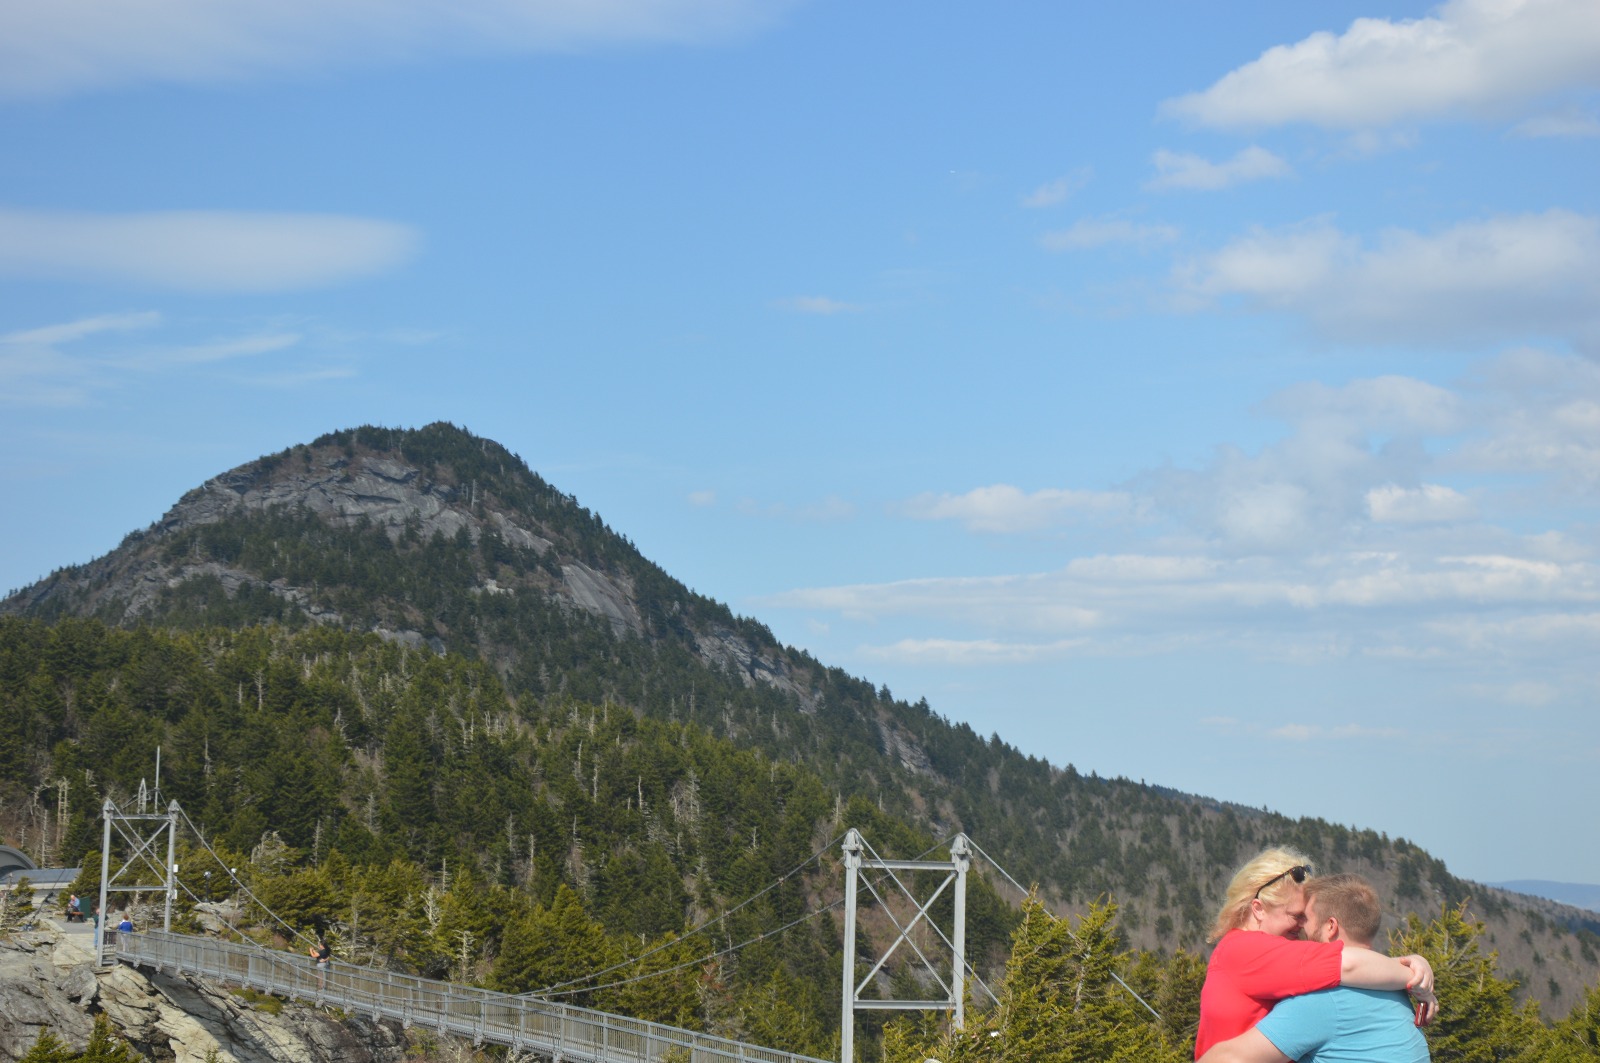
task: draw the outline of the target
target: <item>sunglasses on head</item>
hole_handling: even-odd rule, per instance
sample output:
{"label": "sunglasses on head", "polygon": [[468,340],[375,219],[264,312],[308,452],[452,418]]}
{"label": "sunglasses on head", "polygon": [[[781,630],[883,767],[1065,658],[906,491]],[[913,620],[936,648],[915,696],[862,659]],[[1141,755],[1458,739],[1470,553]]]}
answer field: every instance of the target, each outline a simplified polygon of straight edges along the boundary
{"label": "sunglasses on head", "polygon": [[1261,885],[1255,892],[1255,898],[1259,899],[1262,891],[1286,877],[1291,878],[1297,884],[1303,884],[1307,876],[1313,874],[1313,868],[1309,865],[1296,865],[1274,876]]}

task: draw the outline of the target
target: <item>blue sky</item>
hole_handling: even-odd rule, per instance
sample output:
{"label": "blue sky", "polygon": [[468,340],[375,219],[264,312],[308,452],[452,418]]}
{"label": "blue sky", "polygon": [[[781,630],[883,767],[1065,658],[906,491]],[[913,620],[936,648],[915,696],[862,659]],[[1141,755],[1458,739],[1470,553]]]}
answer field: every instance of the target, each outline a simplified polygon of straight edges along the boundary
{"label": "blue sky", "polygon": [[1600,882],[1600,851],[1576,833],[1600,792],[1600,23],[1591,0],[1460,0],[1442,5],[1321,3],[909,5],[729,0],[460,0],[450,5],[352,1],[0,0],[0,489],[0,585],[11,588],[103,553],[211,474],[342,426],[452,421],[505,443],[692,587],[768,622],[783,640],[1057,763],[1406,836],[1471,878]]}

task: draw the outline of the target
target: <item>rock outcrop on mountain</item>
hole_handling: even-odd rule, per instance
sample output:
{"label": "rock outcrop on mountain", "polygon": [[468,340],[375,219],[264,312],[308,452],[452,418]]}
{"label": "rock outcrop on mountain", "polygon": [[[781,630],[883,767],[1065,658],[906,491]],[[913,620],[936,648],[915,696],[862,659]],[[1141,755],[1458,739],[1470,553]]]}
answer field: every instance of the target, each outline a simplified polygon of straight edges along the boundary
{"label": "rock outcrop on mountain", "polygon": [[0,1061],[19,1061],[34,1045],[42,1028],[79,1053],[87,1046],[96,1013],[104,1013],[120,1036],[147,1058],[188,1063],[397,1063],[408,1058],[409,1039],[398,1024],[344,1016],[262,996],[251,999],[188,977],[143,972],[120,964],[97,970],[85,943],[88,935],[67,933],[46,923],[39,929],[0,938]]}
{"label": "rock outcrop on mountain", "polygon": [[678,641],[708,666],[792,695],[809,707],[815,699],[812,683],[758,624],[738,623],[731,613],[673,581],[571,498],[551,487],[504,447],[438,423],[417,431],[364,429],[335,433],[217,475],[186,495],[152,526],[129,535],[115,551],[88,563],[65,568],[0,602],[0,614],[96,617],[112,624],[259,621],[329,624],[374,632],[410,647],[457,648],[511,664],[517,648],[484,635],[478,613],[506,613],[505,603],[538,604],[603,625],[613,636]]}

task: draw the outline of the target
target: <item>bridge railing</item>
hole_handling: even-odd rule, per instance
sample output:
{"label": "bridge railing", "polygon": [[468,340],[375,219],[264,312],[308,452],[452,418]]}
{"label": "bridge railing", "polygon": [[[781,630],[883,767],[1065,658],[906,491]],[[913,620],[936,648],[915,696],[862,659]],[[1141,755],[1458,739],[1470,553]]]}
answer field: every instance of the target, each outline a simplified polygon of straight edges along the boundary
{"label": "bridge railing", "polygon": [[494,1042],[546,1053],[557,1059],[625,1063],[728,1063],[827,1063],[810,1057],[570,1005],[505,994],[374,968],[336,962],[321,976],[310,957],[186,935],[158,932],[116,934],[115,953],[121,962],[192,975],[398,1021],[479,1042]]}

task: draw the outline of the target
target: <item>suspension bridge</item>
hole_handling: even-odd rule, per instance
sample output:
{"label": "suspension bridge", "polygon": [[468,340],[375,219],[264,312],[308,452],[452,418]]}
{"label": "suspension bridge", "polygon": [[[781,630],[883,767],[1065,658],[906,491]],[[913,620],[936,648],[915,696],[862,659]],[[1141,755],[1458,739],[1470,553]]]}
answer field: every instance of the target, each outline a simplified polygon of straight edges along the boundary
{"label": "suspension bridge", "polygon": [[[102,920],[96,936],[95,955],[102,965],[112,961],[229,984],[468,1039],[475,1044],[498,1044],[564,1061],[603,1063],[831,1063],[809,1056],[563,1003],[557,998],[581,991],[568,987],[606,988],[708,962],[842,907],[846,943],[842,973],[840,1060],[853,1060],[854,1013],[858,1010],[938,1009],[947,1011],[960,1029],[969,979],[991,999],[995,997],[966,960],[964,938],[965,879],[974,851],[1018,889],[1023,888],[969,839],[959,834],[912,860],[884,860],[855,829],[849,830],[757,893],[684,935],[690,938],[750,904],[840,845],[847,876],[844,897],[784,926],[679,966],[597,985],[602,978],[638,963],[650,951],[580,979],[528,994],[514,995],[335,960],[320,970],[305,955],[271,949],[238,931],[239,943],[172,931],[172,909],[180,891],[200,901],[179,876],[174,854],[181,821],[239,891],[282,927],[290,941],[312,939],[271,912],[215,851],[174,800],[165,812],[147,811],[151,802],[141,799],[138,812],[124,812],[108,799],[105,803],[99,912],[108,913],[111,894],[160,892],[165,901],[161,930],[111,931]],[[874,980],[902,944],[915,954],[942,997],[899,1001],[875,995]],[[864,885],[898,935],[864,977],[857,977],[855,940],[858,885]],[[954,933],[948,936],[929,914],[936,901],[953,885]],[[898,872],[931,872],[945,876],[931,895],[920,899]],[[112,872],[113,835],[125,844],[126,859]],[[922,860],[939,848],[949,848],[948,860]],[[908,902],[891,904],[890,883]],[[895,907],[914,913],[902,921]],[[934,937],[942,947],[923,948]],[[164,840],[166,860],[157,859]]]}

